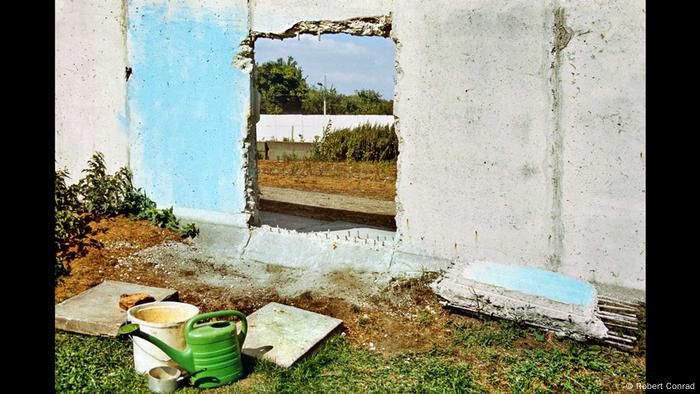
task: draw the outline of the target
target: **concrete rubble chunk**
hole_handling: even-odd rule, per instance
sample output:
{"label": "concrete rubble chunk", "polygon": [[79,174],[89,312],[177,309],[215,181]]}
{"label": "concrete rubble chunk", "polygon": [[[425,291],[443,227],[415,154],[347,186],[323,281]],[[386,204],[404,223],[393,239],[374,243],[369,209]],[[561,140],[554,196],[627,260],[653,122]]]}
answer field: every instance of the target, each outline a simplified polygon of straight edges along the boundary
{"label": "concrete rubble chunk", "polygon": [[579,340],[594,338],[601,339],[606,337],[608,330],[605,325],[596,315],[598,308],[597,290],[587,282],[545,270],[513,265],[507,265],[484,261],[475,261],[469,264],[463,262],[455,264],[446,271],[445,275],[434,282],[431,287],[435,293],[446,300],[448,306],[472,312],[521,322],[553,331],[560,335],[566,336]]}
{"label": "concrete rubble chunk", "polygon": [[120,309],[120,298],[122,294],[129,294],[144,293],[150,295],[157,301],[178,301],[178,290],[144,286],[136,284],[116,281],[107,280],[102,283],[62,302],[55,306],[55,327],[62,330],[90,335],[116,337],[118,329],[126,318],[126,311]]}
{"label": "concrete rubble chunk", "polygon": [[342,324],[342,320],[291,306],[272,302],[264,306],[247,317],[248,325],[248,333],[242,349],[243,353],[249,356],[266,360],[286,368],[290,367],[311,351],[332,332]]}

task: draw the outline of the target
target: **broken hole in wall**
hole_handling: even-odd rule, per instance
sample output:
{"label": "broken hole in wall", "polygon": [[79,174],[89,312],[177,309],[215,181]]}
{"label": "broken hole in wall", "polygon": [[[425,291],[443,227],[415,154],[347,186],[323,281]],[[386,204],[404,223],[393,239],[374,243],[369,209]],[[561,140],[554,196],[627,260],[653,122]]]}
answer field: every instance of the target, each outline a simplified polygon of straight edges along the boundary
{"label": "broken hole in wall", "polygon": [[255,127],[257,154],[257,178],[259,190],[260,224],[304,232],[343,231],[357,237],[393,234],[395,227],[396,162],[398,155],[398,139],[394,128],[393,99],[396,79],[394,42],[388,38],[376,36],[355,36],[343,33],[329,34],[301,34],[285,39],[259,37],[255,39],[253,55],[253,82],[257,95],[255,103],[259,119]]}

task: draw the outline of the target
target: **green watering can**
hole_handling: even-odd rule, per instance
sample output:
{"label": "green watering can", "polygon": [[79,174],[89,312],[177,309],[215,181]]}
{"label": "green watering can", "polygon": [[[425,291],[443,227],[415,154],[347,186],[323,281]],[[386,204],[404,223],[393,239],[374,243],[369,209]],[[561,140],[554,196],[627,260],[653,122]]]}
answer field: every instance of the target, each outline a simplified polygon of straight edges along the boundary
{"label": "green watering can", "polygon": [[[138,324],[129,324],[122,326],[119,330],[118,335],[131,335],[139,337],[152,343],[159,348],[189,373],[194,387],[212,388],[221,386],[237,380],[243,376],[243,368],[241,356],[241,348],[245,339],[247,330],[247,322],[244,314],[234,310],[225,310],[197,315],[188,321],[184,330],[186,345],[184,352],[174,349],[155,337],[141,331]],[[197,324],[198,321],[225,316],[236,316],[241,320],[242,324],[240,333],[236,333],[236,324],[229,321],[215,321],[207,323]]]}

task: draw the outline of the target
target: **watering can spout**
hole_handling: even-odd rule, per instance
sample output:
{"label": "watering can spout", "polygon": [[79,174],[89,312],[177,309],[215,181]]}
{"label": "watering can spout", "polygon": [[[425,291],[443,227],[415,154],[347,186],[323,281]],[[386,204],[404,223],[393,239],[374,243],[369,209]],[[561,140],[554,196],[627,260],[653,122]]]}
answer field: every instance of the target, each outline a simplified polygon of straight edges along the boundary
{"label": "watering can spout", "polygon": [[165,343],[156,337],[141,331],[138,324],[128,324],[119,328],[118,334],[119,336],[126,335],[136,336],[150,342],[161,350],[184,369],[191,373],[195,372],[193,355],[189,346],[183,351],[176,350]]}

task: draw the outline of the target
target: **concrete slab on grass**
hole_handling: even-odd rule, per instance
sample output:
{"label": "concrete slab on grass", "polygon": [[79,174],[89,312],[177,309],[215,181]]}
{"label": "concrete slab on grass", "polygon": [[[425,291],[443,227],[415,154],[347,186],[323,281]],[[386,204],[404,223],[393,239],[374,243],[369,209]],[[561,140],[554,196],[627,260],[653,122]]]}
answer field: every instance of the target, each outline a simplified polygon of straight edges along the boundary
{"label": "concrete slab on grass", "polygon": [[116,337],[118,329],[126,318],[126,312],[119,308],[119,299],[121,294],[147,293],[154,297],[156,301],[176,301],[178,297],[178,290],[151,287],[130,283],[106,280],[102,283],[60,303],[55,306],[55,327],[62,330],[92,335]]}
{"label": "concrete slab on grass", "polygon": [[555,331],[559,334],[569,336],[578,340],[585,340],[591,338],[604,338],[607,334],[607,328],[597,316],[597,292],[592,285],[584,281],[554,272],[516,265],[501,264],[487,261],[474,261],[470,263],[462,261],[447,269],[444,276],[430,285],[436,294],[448,301],[450,306],[478,313],[522,322]]}
{"label": "concrete slab on grass", "polygon": [[264,359],[283,367],[289,367],[309,352],[341,324],[342,320],[294,307],[273,302],[266,305],[247,317],[248,325],[248,334],[243,346],[242,352],[249,356]]}

